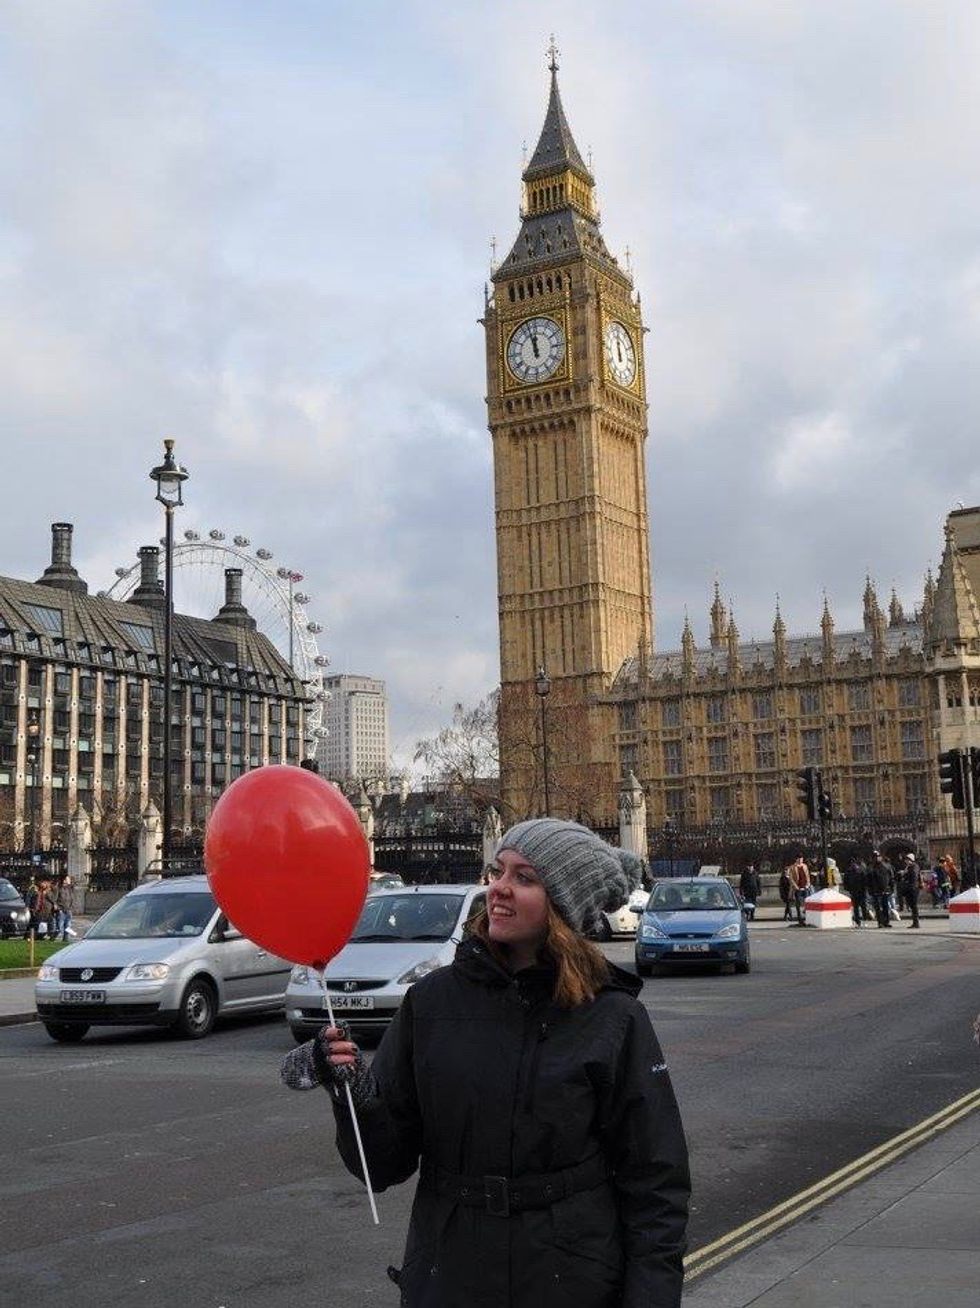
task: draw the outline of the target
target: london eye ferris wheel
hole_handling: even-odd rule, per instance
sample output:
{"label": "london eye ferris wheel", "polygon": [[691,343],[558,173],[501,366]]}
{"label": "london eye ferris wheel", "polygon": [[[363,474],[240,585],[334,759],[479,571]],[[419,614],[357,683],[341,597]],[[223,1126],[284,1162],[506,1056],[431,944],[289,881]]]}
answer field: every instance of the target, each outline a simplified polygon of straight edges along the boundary
{"label": "london eye ferris wheel", "polygon": [[[326,735],[324,706],[329,697],[324,685],[324,671],[329,661],[319,648],[318,637],[324,628],[308,616],[309,594],[300,588],[304,578],[302,572],[277,563],[271,550],[252,547],[249,538],[237,534],[228,539],[224,531],[214,528],[203,534],[188,528],[180,541],[175,541],[173,553],[174,611],[198,617],[213,617],[225,600],[225,568],[234,567],[242,570],[242,601],[259,627],[306,685],[312,702],[306,716],[307,734],[313,747]],[[113,600],[127,600],[140,582],[140,565],[138,561],[130,566],[115,568],[116,580],[106,593]]]}

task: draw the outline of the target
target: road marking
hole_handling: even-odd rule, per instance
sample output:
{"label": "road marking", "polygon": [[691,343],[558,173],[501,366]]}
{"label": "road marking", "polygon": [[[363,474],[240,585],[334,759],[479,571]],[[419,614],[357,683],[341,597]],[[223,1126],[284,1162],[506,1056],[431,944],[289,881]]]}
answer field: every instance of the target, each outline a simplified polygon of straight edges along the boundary
{"label": "road marking", "polygon": [[787,1227],[812,1210],[849,1189],[963,1118],[980,1108],[980,1089],[970,1093],[816,1183],[715,1241],[694,1251],[685,1260],[685,1281],[690,1282],[730,1258]]}

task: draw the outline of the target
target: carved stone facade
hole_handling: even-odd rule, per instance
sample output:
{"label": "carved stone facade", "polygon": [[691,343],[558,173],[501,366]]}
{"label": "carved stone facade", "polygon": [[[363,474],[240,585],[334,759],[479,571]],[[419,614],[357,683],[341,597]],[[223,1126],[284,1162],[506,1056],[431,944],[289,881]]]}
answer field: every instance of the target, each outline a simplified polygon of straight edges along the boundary
{"label": "carved stone facade", "polygon": [[[743,641],[716,585],[707,642],[699,645],[688,621],[678,650],[654,654],[644,453],[646,410],[641,306],[630,279],[607,250],[598,227],[592,178],[571,138],[552,65],[551,94],[541,139],[523,175],[525,200],[519,239],[494,274],[485,312],[489,422],[494,451],[501,671],[501,798],[504,821],[543,810],[543,771],[547,765],[552,813],[607,823],[615,811],[622,778],[635,774],[646,793],[650,825],[798,820],[795,772],[818,764],[832,793],[835,815],[941,813],[934,761],[939,750],[980,740],[980,508],[950,513],[939,580],[927,577],[920,603],[908,617],[894,591],[886,615],[870,578],[866,581],[862,629],[838,632],[826,600],[817,630],[806,636],[789,635],[777,606],[770,642]],[[546,669],[552,688],[543,702],[534,694],[537,669]]]}
{"label": "carved stone facade", "polygon": [[652,616],[644,452],[646,415],[642,317],[631,280],[607,249],[599,228],[593,177],[580,156],[564,116],[553,62],[549,103],[540,139],[523,176],[522,226],[512,249],[495,271],[485,307],[488,413],[494,453],[501,673],[501,788],[505,818],[539,807],[541,752],[534,683],[539,668],[545,669],[552,683],[546,711],[555,726],[547,745],[565,810],[594,795],[598,777],[604,790],[617,788],[617,762],[600,701],[629,653],[652,642]]}

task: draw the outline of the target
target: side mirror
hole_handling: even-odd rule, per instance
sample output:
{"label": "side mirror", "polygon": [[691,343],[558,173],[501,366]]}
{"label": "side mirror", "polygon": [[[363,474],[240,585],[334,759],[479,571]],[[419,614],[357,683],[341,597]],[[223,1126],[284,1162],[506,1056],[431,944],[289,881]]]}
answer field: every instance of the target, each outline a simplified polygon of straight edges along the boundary
{"label": "side mirror", "polygon": [[634,914],[638,916],[642,916],[646,911],[645,906],[630,906],[629,911]]}
{"label": "side mirror", "polygon": [[229,922],[225,916],[221,915],[217,921],[211,933],[210,939],[214,942],[224,942],[243,938],[241,932]]}

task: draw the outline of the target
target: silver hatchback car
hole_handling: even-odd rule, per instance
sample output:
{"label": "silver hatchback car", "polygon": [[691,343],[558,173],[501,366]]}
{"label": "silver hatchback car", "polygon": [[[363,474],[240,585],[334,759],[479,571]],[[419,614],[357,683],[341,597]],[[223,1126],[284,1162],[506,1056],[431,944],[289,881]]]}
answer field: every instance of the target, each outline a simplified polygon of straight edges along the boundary
{"label": "silver hatchback car", "polygon": [[[395,1015],[411,985],[430,972],[451,963],[469,921],[485,907],[485,887],[473,885],[431,885],[377,891],[369,895],[348,943],[329,963],[324,976],[336,1017],[345,1019],[358,1034],[383,1030]],[[327,1020],[320,981],[314,970],[297,965],[292,972],[286,994],[286,1017],[295,1040],[308,1040]]]}
{"label": "silver hatchback car", "polygon": [[79,1042],[92,1025],[169,1025],[191,1039],[207,1036],[219,1015],[281,1010],[291,964],[244,938],[218,909],[204,875],[165,879],[135,888],[104,913],[81,940],[54,954],[39,970],[35,986],[36,1010],[49,1035],[58,1042]]}

